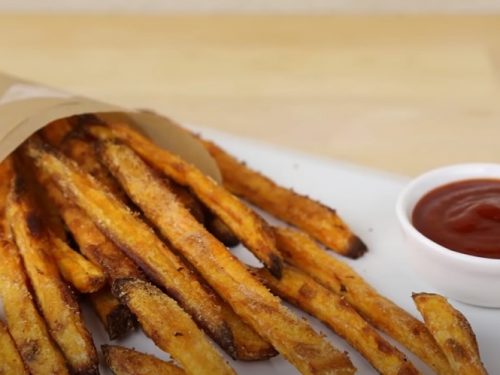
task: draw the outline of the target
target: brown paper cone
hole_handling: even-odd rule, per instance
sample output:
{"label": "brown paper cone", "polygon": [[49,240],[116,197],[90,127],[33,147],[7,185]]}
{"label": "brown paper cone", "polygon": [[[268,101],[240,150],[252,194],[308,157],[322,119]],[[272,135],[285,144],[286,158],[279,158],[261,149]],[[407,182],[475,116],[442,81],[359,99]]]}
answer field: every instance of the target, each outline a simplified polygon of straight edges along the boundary
{"label": "brown paper cone", "polygon": [[43,85],[26,81],[21,79],[0,73],[0,160],[4,159],[32,134],[52,121],[74,115],[92,113],[104,118],[122,119],[137,127],[157,144],[169,150],[195,165],[206,174],[220,182],[221,176],[215,162],[201,144],[189,134],[178,127],[168,119],[153,113],[127,110],[117,106],[104,103],[80,96],[75,95]]}

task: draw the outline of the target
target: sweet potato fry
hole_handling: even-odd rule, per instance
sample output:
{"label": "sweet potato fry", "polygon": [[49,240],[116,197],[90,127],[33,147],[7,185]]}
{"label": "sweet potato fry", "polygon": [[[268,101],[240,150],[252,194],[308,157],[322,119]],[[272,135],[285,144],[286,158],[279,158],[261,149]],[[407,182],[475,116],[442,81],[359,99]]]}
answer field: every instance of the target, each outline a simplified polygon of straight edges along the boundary
{"label": "sweet potato fry", "polygon": [[89,294],[89,300],[94,310],[105,328],[111,341],[120,338],[134,329],[136,324],[135,318],[127,307],[119,302],[117,298],[113,296],[108,288],[104,288],[95,293]]}
{"label": "sweet potato fry", "polygon": [[77,303],[69,288],[61,279],[57,268],[52,259],[50,249],[51,243],[47,233],[33,204],[30,200],[28,188],[19,176],[16,176],[11,188],[7,202],[6,212],[17,245],[21,254],[39,306],[49,327],[51,335],[58,344],[65,356],[73,372],[79,374],[97,374],[97,354],[90,334],[85,326]]}
{"label": "sweet potato fry", "polygon": [[49,152],[33,138],[27,147],[27,151],[37,164],[58,186],[61,190],[91,218],[95,225],[131,257],[153,280],[167,291],[217,343],[235,358],[253,360],[258,359],[259,353],[267,353],[272,349],[267,342],[261,340],[262,345],[258,352],[246,358],[239,358],[238,354],[247,352],[249,348],[239,348],[235,346],[245,341],[242,332],[232,332],[231,328],[239,326],[224,319],[228,316],[236,317],[232,311],[224,312],[225,307],[214,293],[203,287],[188,266],[177,257],[170,250],[142,220],[131,212],[125,204],[110,194],[93,178],[79,169],[76,164],[54,151]]}
{"label": "sweet potato fry", "polygon": [[4,323],[0,320],[0,374],[5,375],[14,374],[19,375],[28,374],[21,357],[16,347],[14,342],[7,329]]}
{"label": "sweet potato fry", "polygon": [[279,299],[275,297],[258,281],[248,271],[227,249],[200,224],[194,219],[157,175],[146,165],[134,151],[124,144],[109,141],[100,144],[100,155],[104,163],[121,184],[128,195],[147,217],[182,255],[190,262],[205,279],[231,306],[238,314],[304,374],[320,374],[329,373],[348,374],[353,373],[355,369],[346,355],[333,348],[322,336],[318,334],[304,321],[295,316],[280,303]]}
{"label": "sweet potato fry", "polygon": [[368,324],[344,298],[322,286],[307,275],[294,267],[285,265],[281,279],[277,280],[264,268],[251,270],[274,294],[295,305],[322,321],[366,358],[379,373],[387,375],[420,374],[412,363],[408,361],[405,355],[388,342],[373,328]]}
{"label": "sweet potato fry", "polygon": [[59,147],[66,156],[76,161],[83,170],[90,174],[115,196],[124,202],[129,200],[117,182],[104,166],[100,163],[97,157],[95,147],[95,141],[94,141],[84,134],[79,133],[66,138]]}
{"label": "sweet potato fry", "polygon": [[43,319],[39,314],[28,288],[28,284],[21,261],[14,244],[3,233],[0,237],[0,256],[2,260],[0,264],[0,295],[3,302],[3,306],[9,329],[24,362],[31,373],[36,374],[56,374],[65,375],[69,373],[66,367],[63,356],[50,337]]}
{"label": "sweet potato fry", "polygon": [[186,375],[185,371],[173,363],[163,361],[151,355],[139,352],[125,347],[110,345],[103,345],[102,350],[106,364],[112,370],[115,375]]}
{"label": "sweet potato fry", "polygon": [[127,305],[136,316],[144,331],[155,343],[159,347],[168,353],[181,364],[188,374],[221,374],[235,374],[228,364],[227,364],[187,313],[172,299],[151,284],[138,279],[127,278],[114,281],[113,286],[113,294],[117,296],[121,302]]}
{"label": "sweet potato fry", "polygon": [[258,361],[271,358],[277,355],[278,353],[271,344],[264,340],[256,331],[243,321],[225,301],[220,301],[222,308],[222,314],[233,334],[234,346],[234,353],[232,357],[238,360],[245,361]]}
{"label": "sweet potato fry", "polygon": [[[41,196],[46,198],[47,204],[55,207],[58,215],[60,214],[79,247],[80,252],[94,263],[100,265],[104,270],[109,279],[124,277],[143,277],[142,273],[132,260],[125,255],[122,251],[101,232],[81,209],[66,199],[50,178],[39,170],[33,172],[44,191]],[[127,307],[123,305],[105,288],[95,293],[89,294],[89,300],[93,308],[103,325],[111,340],[123,337],[135,328],[135,319]]]}
{"label": "sweet potato fry", "polygon": [[200,201],[192,194],[190,193],[188,189],[180,185],[165,177],[164,182],[176,195],[181,202],[189,211],[197,221],[203,224],[205,223],[205,217],[204,208]]}
{"label": "sweet potato fry", "polygon": [[201,139],[205,147],[216,161],[223,177],[224,186],[234,194],[245,199],[282,220],[300,228],[332,250],[342,255],[352,258],[357,258],[363,255],[367,250],[366,246],[351,230],[348,226],[338,215],[336,211],[306,196],[298,194],[292,190],[280,186],[267,177],[253,170],[216,145],[212,142]]}
{"label": "sweet potato fry", "polygon": [[207,219],[205,226],[208,231],[227,247],[234,247],[239,244],[239,240],[234,233],[221,219],[214,215],[210,215]]}
{"label": "sweet potato fry", "polygon": [[272,232],[266,222],[247,206],[212,179],[206,176],[196,167],[170,152],[159,147],[143,136],[126,125],[122,124],[110,124],[110,128],[95,126],[87,126],[90,133],[101,140],[117,138],[127,143],[145,160],[157,170],[161,171],[170,178],[179,184],[188,187],[198,198],[204,204],[231,229],[241,241],[276,277],[280,276],[282,261],[281,256],[276,248]]}
{"label": "sweet potato fry", "polygon": [[[66,242],[66,234],[63,223],[57,209],[54,205],[48,198],[44,191],[43,187],[39,184],[36,178],[36,172],[33,165],[28,158],[20,152],[15,153],[15,166],[18,173],[29,187],[30,200],[33,210],[37,211],[46,228],[46,234],[49,238],[51,245],[48,247],[62,277],[79,292],[84,293],[90,293],[99,290],[106,283],[106,276],[101,268],[97,265],[89,261],[79,253],[71,249]],[[51,181],[39,181],[43,183]]]}
{"label": "sweet potato fry", "polygon": [[479,349],[475,335],[469,323],[463,314],[451,306],[445,298],[437,294],[425,293],[414,293],[412,297],[428,328],[447,358],[449,362],[454,374],[461,375],[488,374],[481,361]]}
{"label": "sweet potato fry", "polygon": [[65,198],[54,182],[47,178],[44,185],[48,195],[59,211],[67,227],[72,234],[82,254],[96,264],[100,265],[104,270],[110,279],[114,279],[124,277],[130,277],[143,278],[143,274],[137,266],[127,255],[105,236],[101,230],[97,227],[84,211]]}
{"label": "sweet potato fry", "polygon": [[62,277],[67,281],[81,293],[91,293],[100,290],[106,282],[106,276],[102,269],[86,259],[80,254],[73,250],[62,240],[54,235],[50,235],[50,242],[52,243],[51,252],[52,256],[56,262]]}
{"label": "sweet potato fry", "polygon": [[317,245],[313,239],[303,232],[288,228],[274,228],[278,247],[282,253],[286,261],[308,274],[318,282],[333,291],[343,296],[370,323],[375,327],[381,330],[405,346],[429,365],[439,374],[452,374],[447,360],[436,342],[423,323],[418,320],[386,298],[382,296],[351,268],[345,263],[331,256]]}
{"label": "sweet potato fry", "polygon": [[0,163],[0,290],[0,296],[2,300],[5,315],[10,333],[26,366],[32,374],[53,374],[64,375],[68,374],[63,356],[50,337],[43,319],[39,314],[29,290],[27,277],[16,247],[11,238],[10,230],[5,215],[6,201],[13,173],[12,160],[9,158]]}
{"label": "sweet potato fry", "polygon": [[229,247],[233,247],[239,245],[239,239],[229,227],[220,219],[208,210],[188,189],[180,185],[165,177],[164,182],[196,220],[205,226],[210,233],[211,233],[225,245]]}

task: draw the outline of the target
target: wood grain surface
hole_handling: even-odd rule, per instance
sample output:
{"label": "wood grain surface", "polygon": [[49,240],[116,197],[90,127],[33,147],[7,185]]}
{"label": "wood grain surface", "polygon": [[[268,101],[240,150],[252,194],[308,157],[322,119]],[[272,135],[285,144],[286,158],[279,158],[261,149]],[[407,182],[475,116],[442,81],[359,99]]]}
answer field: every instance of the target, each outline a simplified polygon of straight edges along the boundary
{"label": "wood grain surface", "polygon": [[0,19],[0,70],[125,106],[153,109],[183,122],[210,127],[307,152],[410,175],[444,164],[469,161],[500,161],[500,16],[319,16],[185,15],[181,16],[17,15],[1,14]]}

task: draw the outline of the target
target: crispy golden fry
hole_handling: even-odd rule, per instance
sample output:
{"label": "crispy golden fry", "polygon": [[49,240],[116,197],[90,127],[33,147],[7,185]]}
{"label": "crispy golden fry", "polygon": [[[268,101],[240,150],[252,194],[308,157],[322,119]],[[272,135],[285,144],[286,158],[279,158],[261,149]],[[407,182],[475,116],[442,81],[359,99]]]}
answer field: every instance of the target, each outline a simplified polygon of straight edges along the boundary
{"label": "crispy golden fry", "polygon": [[47,179],[44,185],[49,196],[52,201],[58,209],[67,227],[72,234],[82,253],[89,259],[102,267],[110,279],[129,277],[143,278],[144,276],[137,266],[129,257],[104,235],[83,210],[64,197],[56,185],[51,180]]}
{"label": "crispy golden fry", "polygon": [[256,331],[247,324],[236,314],[232,308],[223,301],[219,301],[222,305],[222,313],[233,334],[234,346],[234,354],[231,356],[235,359],[243,361],[258,361],[268,359],[275,356],[279,353],[274,349],[272,345],[259,336]]}
{"label": "crispy golden fry", "polygon": [[0,163],[0,288],[0,294],[9,330],[24,362],[32,374],[54,374],[63,375],[68,374],[62,354],[51,339],[43,319],[39,314],[28,288],[28,281],[15,244],[11,241],[10,229],[6,221],[5,212],[6,201],[13,173],[12,163],[10,157]]}
{"label": "crispy golden fry", "polygon": [[205,223],[205,217],[204,208],[200,201],[192,194],[190,193],[188,189],[180,185],[165,177],[164,182],[176,195],[181,202],[190,212],[197,221],[201,223]]}
{"label": "crispy golden fry", "polygon": [[[51,246],[49,246],[52,257],[55,261],[62,277],[79,292],[84,293],[90,293],[99,290],[106,282],[106,276],[101,268],[89,261],[79,253],[71,249],[65,241],[66,237],[63,223],[56,208],[49,199],[35,177],[37,173],[29,159],[19,152],[15,154],[16,167],[25,182],[29,187],[30,200],[33,204],[33,209],[36,210],[47,229],[47,235],[50,239]],[[49,181],[40,181],[48,183]]]}
{"label": "crispy golden fry", "polygon": [[225,245],[229,247],[233,247],[239,245],[239,239],[234,233],[223,221],[213,214],[186,188],[165,177],[164,182],[196,220],[201,223],[204,224],[208,231],[210,232]]}
{"label": "crispy golden fry", "polygon": [[446,356],[455,375],[463,375],[488,374],[482,363],[478,346],[475,335],[469,323],[463,314],[451,306],[445,298],[437,294],[425,293],[414,293],[412,296],[415,303],[424,320],[426,325]]}
{"label": "crispy golden fry", "polygon": [[93,263],[84,258],[82,255],[73,250],[62,240],[53,234],[49,240],[52,244],[51,253],[57,265],[62,277],[67,281],[81,293],[91,293],[100,290],[106,282],[106,276],[102,269]]}
{"label": "crispy golden fry", "polygon": [[337,215],[336,211],[306,196],[298,194],[292,190],[280,186],[267,177],[253,170],[213,143],[206,140],[201,140],[206,148],[215,159],[222,174],[225,187],[234,194],[245,199],[282,220],[300,228],[334,251],[342,255],[353,258],[357,258],[363,255],[367,250],[366,245],[354,234],[343,220]]}
{"label": "crispy golden fry", "polygon": [[89,300],[94,310],[105,328],[110,340],[118,339],[135,329],[136,322],[134,317],[128,308],[119,302],[117,298],[113,296],[108,288],[104,288],[95,293],[89,294]]}
{"label": "crispy golden fry", "polygon": [[284,266],[282,279],[278,280],[271,275],[265,268],[252,270],[265,285],[269,287],[272,292],[324,322],[327,325],[367,359],[378,372],[386,375],[419,374],[418,370],[407,360],[406,356],[388,342],[373,328],[368,324],[344,298],[322,286],[300,270],[290,266]]}
{"label": "crispy golden fry", "polygon": [[126,203],[128,199],[123,191],[117,182],[104,166],[100,163],[97,157],[94,142],[91,140],[85,138],[85,135],[77,134],[75,136],[67,137],[60,147],[64,154],[77,162],[80,167],[86,172],[90,174],[115,196]]}
{"label": "crispy golden fry", "polygon": [[144,331],[155,343],[159,347],[168,353],[181,364],[188,374],[208,374],[235,374],[234,372],[212,345],[204,334],[195,324],[189,315],[172,299],[151,284],[138,279],[117,279],[113,284],[113,294],[117,296],[121,302],[127,305],[136,316]]}
{"label": "crispy golden fry", "polygon": [[3,306],[9,329],[24,362],[32,374],[68,374],[63,356],[50,337],[43,319],[39,314],[30,294],[27,281],[22,264],[14,244],[3,233],[0,237],[0,255],[1,259],[0,266],[0,295],[3,302]]}
{"label": "crispy golden fry", "polygon": [[[73,163],[62,155],[45,150],[34,137],[27,147],[28,152],[38,165],[74,203],[79,205],[101,230],[105,233],[117,244],[158,284],[165,288],[168,294],[172,296],[214,340],[232,356],[238,359],[238,354],[246,352],[235,346],[244,341],[239,332],[232,332],[230,328],[238,326],[225,321],[224,317],[235,313],[230,311],[224,312],[225,307],[214,293],[204,288],[187,265],[171,252],[169,248],[156,236],[152,229],[131,212],[126,205],[104,190],[100,184],[89,175],[84,173]],[[240,358],[249,360],[258,359],[256,353],[248,358]],[[269,348],[269,344],[262,342],[262,348]]]}
{"label": "crispy golden fry", "polygon": [[186,375],[185,371],[173,363],[163,361],[151,355],[139,352],[134,350],[119,346],[107,345],[103,345],[102,350],[106,364],[108,365],[115,375]]}
{"label": "crispy golden fry", "polygon": [[97,374],[97,354],[90,334],[85,326],[77,303],[69,288],[61,279],[57,268],[52,259],[50,249],[51,243],[47,233],[33,204],[30,200],[28,188],[18,175],[11,188],[7,202],[6,212],[17,245],[21,254],[39,306],[49,327],[52,336],[63,352],[74,373],[81,374]]}
{"label": "crispy golden fry", "polygon": [[206,176],[192,164],[186,162],[179,157],[159,147],[137,132],[123,124],[110,124],[111,130],[105,127],[93,126],[87,127],[91,134],[102,140],[118,138],[126,142],[145,160],[157,170],[161,171],[180,185],[186,186],[218,217],[230,228],[241,241],[275,276],[279,277],[282,265],[282,258],[276,248],[272,232],[266,222],[248,207],[211,178]]}
{"label": "crispy golden fry", "polygon": [[275,228],[275,233],[278,246],[286,261],[305,272],[318,282],[333,291],[345,297],[348,302],[370,323],[404,345],[440,374],[452,374],[451,370],[444,355],[423,323],[418,320],[386,298],[382,296],[351,268],[345,263],[331,256],[317,245],[314,240],[305,233],[288,228]]}
{"label": "crispy golden fry", "polygon": [[103,161],[120,183],[129,196],[148,218],[172,244],[198,271],[205,279],[232,308],[263,337],[273,344],[276,349],[305,374],[353,374],[355,369],[346,355],[336,350],[320,335],[313,331],[309,324],[295,316],[281,304],[279,299],[270,294],[268,290],[252,276],[246,268],[224,246],[193,218],[167,187],[133,151],[125,145],[107,141],[100,146],[100,154]]}
{"label": "crispy golden fry", "polygon": [[208,231],[227,247],[236,247],[239,243],[239,239],[229,227],[220,219],[216,216],[209,216],[205,225]]}
{"label": "crispy golden fry", "polygon": [[[105,272],[109,279],[124,277],[143,277],[142,273],[132,260],[125,255],[122,251],[101,232],[81,209],[65,198],[55,184],[44,174],[37,170],[35,173],[40,184],[43,185],[51,203],[56,206],[58,211],[79,247],[80,252],[94,263],[100,265]],[[105,288],[88,296],[93,308],[103,325],[111,340],[117,339],[124,336],[135,328],[135,319],[127,307],[123,305]]]}
{"label": "crispy golden fry", "polygon": [[4,323],[0,320],[0,375],[5,375],[14,374],[19,375],[28,374],[21,357],[16,347],[14,342],[7,329]]}
{"label": "crispy golden fry", "polygon": [[[134,263],[112,242],[107,239],[82,210],[64,198],[52,181],[47,181],[46,185],[51,197],[58,207],[66,223],[79,245],[82,252],[90,259],[102,265],[107,271],[111,279],[126,277],[143,278],[142,274]],[[250,361],[266,359],[277,354],[271,345],[260,338],[252,329],[242,322],[240,318],[236,316],[229,306],[223,305],[221,313],[233,336],[234,345],[228,349],[232,356],[240,360]],[[176,192],[187,206],[195,207],[199,202],[184,188],[170,181],[171,185],[177,187]],[[93,153],[85,153],[89,159],[94,159],[92,165],[99,164]],[[98,180],[109,172],[94,175]],[[101,183],[108,184],[109,179],[105,178]],[[223,304],[222,300],[217,303]]]}

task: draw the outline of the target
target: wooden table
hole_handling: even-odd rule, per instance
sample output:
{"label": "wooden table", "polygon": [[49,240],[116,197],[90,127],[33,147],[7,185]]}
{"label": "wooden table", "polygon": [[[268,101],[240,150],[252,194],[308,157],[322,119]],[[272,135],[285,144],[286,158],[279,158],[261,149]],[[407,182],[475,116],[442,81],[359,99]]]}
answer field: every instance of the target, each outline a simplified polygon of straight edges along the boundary
{"label": "wooden table", "polygon": [[154,109],[181,121],[215,128],[308,152],[411,175],[442,164],[470,161],[500,162],[500,16],[132,16],[0,15],[0,70],[48,83],[79,93],[127,106]]}

